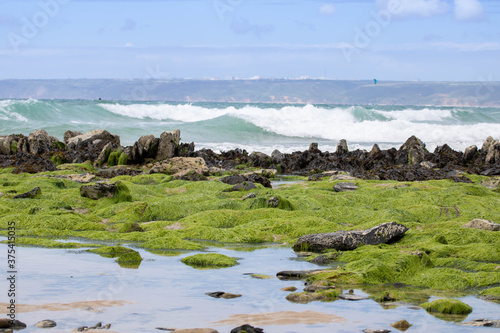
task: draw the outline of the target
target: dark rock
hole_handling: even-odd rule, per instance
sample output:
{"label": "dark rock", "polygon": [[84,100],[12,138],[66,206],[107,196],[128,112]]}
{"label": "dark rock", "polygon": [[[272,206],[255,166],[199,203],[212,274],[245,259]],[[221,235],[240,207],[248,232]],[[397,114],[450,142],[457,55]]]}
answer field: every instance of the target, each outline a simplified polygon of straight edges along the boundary
{"label": "dark rock", "polygon": [[364,329],[363,332],[366,333],[388,333],[392,332],[390,330],[382,329]]}
{"label": "dark rock", "polygon": [[281,280],[300,280],[306,278],[310,274],[313,272],[320,271],[322,270],[305,270],[303,271],[282,271],[277,273],[277,278]]}
{"label": "dark rock", "polygon": [[271,155],[271,159],[274,164],[278,165],[282,163],[284,158],[284,154],[282,153],[278,150],[274,150]]}
{"label": "dark rock", "polygon": [[232,189],[234,191],[248,191],[256,188],[255,184],[253,182],[247,181],[249,182],[244,182],[240,184],[234,185]]}
{"label": "dark rock", "polygon": [[483,153],[487,153],[490,147],[495,141],[490,135],[485,141],[482,146],[481,151]]}
{"label": "dark rock", "polygon": [[176,149],[180,142],[180,130],[177,129],[173,131],[166,131],[161,134],[159,141],[158,152],[156,157],[158,161],[161,161],[170,158],[174,157]]}
{"label": "dark rock", "polygon": [[130,157],[131,163],[141,163],[145,161],[145,160],[149,158],[153,159],[157,157],[160,139],[153,136],[153,135],[141,136],[138,141],[134,143],[133,147],[131,149],[130,153]]}
{"label": "dark rock", "polygon": [[13,172],[14,174],[25,173],[35,173],[49,171],[53,171],[57,170],[56,165],[51,161],[45,158],[27,153],[23,152],[19,152],[14,155],[0,155],[0,167],[4,168],[11,167],[15,168]]}
{"label": "dark rock", "polygon": [[335,192],[354,191],[358,189],[359,187],[356,185],[352,183],[346,182],[339,182],[341,183],[337,183],[333,188],[335,191]]}
{"label": "dark rock", "polygon": [[51,320],[42,320],[35,324],[36,327],[43,328],[51,328],[56,326],[57,325],[55,321]]}
{"label": "dark rock", "polygon": [[318,143],[312,143],[309,145],[309,149],[307,149],[311,152],[315,153],[320,152],[318,148]]}
{"label": "dark rock", "polygon": [[58,139],[49,135],[44,129],[39,129],[29,134],[27,141],[28,141],[29,153],[36,155],[40,155],[48,152],[53,148],[58,147]]}
{"label": "dark rock", "polygon": [[382,152],[378,145],[376,144],[374,144],[370,152],[369,157],[372,158],[376,158],[380,156]]}
{"label": "dark rock", "polygon": [[466,322],[456,323],[454,324],[462,326],[481,327],[487,327],[500,328],[500,320],[479,319],[478,319]]}
{"label": "dark rock", "polygon": [[246,180],[254,183],[258,183],[268,188],[272,188],[271,181],[267,178],[262,176],[262,175],[255,173],[247,175],[246,176]]}
{"label": "dark rock", "polygon": [[485,160],[486,163],[490,164],[494,164],[500,162],[500,141],[495,141],[489,146]]}
{"label": "dark rock", "polygon": [[414,136],[411,136],[400,148],[396,156],[396,164],[402,165],[405,164],[413,165],[417,165],[424,160],[426,152],[425,145],[421,140]]}
{"label": "dark rock", "polygon": [[341,251],[357,249],[356,248],[361,245],[374,245],[391,242],[401,237],[409,228],[395,222],[388,222],[366,230],[346,231],[340,231],[329,233],[307,235],[300,237],[293,247],[295,251],[301,251],[305,250],[317,252],[320,252],[327,249],[335,249]]}
{"label": "dark rock", "polygon": [[368,297],[365,297],[352,294],[341,294],[338,296],[340,299],[352,301],[357,301],[361,300],[368,299]]}
{"label": "dark rock", "polygon": [[465,162],[469,162],[475,158],[478,154],[478,150],[477,146],[473,145],[466,148],[464,152],[463,158]]}
{"label": "dark rock", "polygon": [[230,333],[264,333],[264,330],[261,328],[255,327],[248,324],[244,324],[244,325],[237,327],[231,330]]}
{"label": "dark rock", "polygon": [[218,291],[216,292],[212,292],[204,293],[207,295],[216,298],[221,298],[228,299],[237,298],[243,296],[240,294],[235,294]]}
{"label": "dark rock", "polygon": [[341,139],[337,145],[336,152],[337,154],[342,155],[347,154],[348,152],[348,148],[347,143],[345,139]]}
{"label": "dark rock", "polygon": [[195,157],[195,144],[196,143],[192,142],[188,144],[186,143],[182,143],[180,144],[176,147],[175,156],[186,157]]}
{"label": "dark rock", "polygon": [[319,265],[325,265],[330,263],[333,261],[337,260],[342,254],[341,252],[334,252],[336,253],[331,253],[320,255],[311,260],[312,263]]}
{"label": "dark rock", "polygon": [[234,185],[242,183],[247,180],[246,177],[245,177],[241,175],[230,175],[232,176],[228,176],[220,178],[219,181],[230,185]]}
{"label": "dark rock", "polygon": [[94,165],[99,167],[107,162],[113,147],[112,143],[107,143],[103,148],[97,159],[97,160],[94,161]]}
{"label": "dark rock", "polygon": [[8,329],[9,328],[19,330],[17,329],[22,329],[27,327],[28,326],[24,323],[18,320],[12,320],[8,318],[0,318],[0,328],[4,328]]}
{"label": "dark rock", "polygon": [[190,170],[190,171],[183,173],[177,176],[175,176],[175,179],[179,179],[189,181],[203,181],[207,180],[207,177],[202,173],[200,173],[194,170]]}
{"label": "dark rock", "polygon": [[80,193],[82,197],[86,197],[92,199],[97,200],[104,197],[113,198],[117,190],[117,183],[110,184],[108,183],[98,183],[91,185],[84,185],[80,187]]}
{"label": "dark rock", "polygon": [[24,198],[33,199],[38,197],[41,196],[42,192],[40,187],[36,187],[36,188],[22,194],[21,194],[14,196],[14,199],[22,199]]}
{"label": "dark rock", "polygon": [[130,167],[126,167],[120,166],[122,167],[117,167],[108,169],[104,169],[100,171],[95,174],[97,177],[104,178],[108,179],[117,177],[118,176],[134,176],[142,174],[142,171]]}

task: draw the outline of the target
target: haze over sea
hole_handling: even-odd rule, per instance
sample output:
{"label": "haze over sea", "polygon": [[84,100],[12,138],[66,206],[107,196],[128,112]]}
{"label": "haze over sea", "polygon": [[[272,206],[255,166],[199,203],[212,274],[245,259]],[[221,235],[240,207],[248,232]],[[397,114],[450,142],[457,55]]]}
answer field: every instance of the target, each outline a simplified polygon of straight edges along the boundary
{"label": "haze over sea", "polygon": [[424,142],[429,150],[446,143],[454,149],[462,151],[468,146],[474,144],[480,146],[489,135],[496,136],[500,131],[500,108],[488,107],[450,107],[338,105],[284,104],[259,103],[253,104],[231,103],[199,103],[69,100],[5,99],[0,101],[0,134],[27,134],[42,127],[50,134],[62,140],[66,129],[85,132],[98,128],[105,129],[120,136],[122,146],[131,145],[142,136],[152,134],[158,137],[163,131],[181,129],[182,142],[195,142],[197,149],[210,148],[217,152],[237,148],[245,149],[249,152],[258,151],[269,154],[275,149],[285,152],[304,151],[311,142],[318,142],[321,151],[335,151],[339,139],[346,139],[350,150],[361,149],[370,150],[375,142],[383,149],[400,146],[410,135],[415,135]]}

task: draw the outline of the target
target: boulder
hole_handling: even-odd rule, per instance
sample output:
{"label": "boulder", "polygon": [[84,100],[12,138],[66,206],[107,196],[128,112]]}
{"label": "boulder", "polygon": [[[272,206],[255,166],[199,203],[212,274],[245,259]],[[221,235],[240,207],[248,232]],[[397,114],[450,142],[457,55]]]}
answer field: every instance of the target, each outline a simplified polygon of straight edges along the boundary
{"label": "boulder", "polygon": [[337,297],[340,299],[352,301],[357,301],[367,299],[370,297],[365,297],[357,295],[351,294],[341,294]]}
{"label": "boulder", "polygon": [[327,233],[306,235],[299,238],[293,247],[295,251],[301,251],[305,250],[309,251],[320,252],[327,249],[334,249],[339,251],[352,250],[356,249],[359,245],[376,245],[393,241],[401,237],[409,228],[395,222],[388,222],[366,230],[344,231],[343,230],[331,233]]}
{"label": "boulder", "polygon": [[414,136],[411,136],[400,148],[397,153],[396,158],[396,164],[401,165],[407,164],[410,165],[417,165],[423,161],[425,157],[426,152],[425,145],[421,140]]}
{"label": "boulder", "polygon": [[465,162],[468,162],[473,160],[478,154],[478,150],[477,146],[473,145],[468,147],[467,147],[464,152],[463,158]]}
{"label": "boulder", "polygon": [[120,146],[120,138],[118,135],[114,135],[105,130],[99,129],[95,129],[95,130],[88,132],[84,134],[77,135],[68,139],[67,144],[68,148],[72,149],[84,146],[83,147],[91,145],[96,145],[102,142],[109,143],[116,147]]}
{"label": "boulder", "polygon": [[356,191],[359,187],[353,183],[345,182],[340,182],[335,185],[334,186],[333,188],[335,192],[354,191]]}
{"label": "boulder", "polygon": [[494,231],[500,231],[500,224],[488,220],[482,219],[475,219],[462,226],[465,228],[472,228],[481,230]]}
{"label": "boulder", "polygon": [[177,129],[173,131],[166,131],[162,133],[159,140],[158,151],[156,158],[160,161],[174,157],[175,151],[180,142],[180,130]]}
{"label": "boulder", "polygon": [[499,163],[500,161],[500,141],[495,141],[489,146],[485,160],[486,163],[491,164]]}
{"label": "boulder", "polygon": [[152,158],[156,158],[160,141],[160,139],[153,136],[153,135],[141,136],[138,141],[134,143],[134,144],[130,152],[130,160],[134,163],[142,163],[145,159]]}
{"label": "boulder", "polygon": [[14,320],[7,318],[0,318],[0,328],[10,328],[18,330],[21,329],[25,328],[28,326],[26,324],[18,320]]}
{"label": "boulder", "polygon": [[25,139],[24,135],[20,134],[18,135],[17,135],[0,136],[0,155],[8,155],[15,154],[20,151],[20,147],[19,143],[24,137]]}
{"label": "boulder", "polygon": [[247,175],[246,176],[246,180],[254,183],[258,183],[268,188],[272,188],[272,186],[270,180],[267,178],[262,176],[262,175],[255,173]]}
{"label": "boulder", "polygon": [[278,150],[274,150],[271,155],[272,162],[277,165],[282,163],[284,158],[284,154],[282,153]]}
{"label": "boulder", "polygon": [[24,193],[14,196],[14,199],[20,199],[24,198],[33,199],[41,196],[42,192],[40,187],[37,187],[33,189],[25,193]]}
{"label": "boulder", "polygon": [[337,145],[336,152],[337,154],[342,155],[348,153],[348,148],[347,143],[345,139],[341,139]]}
{"label": "boulder", "polygon": [[376,144],[374,144],[370,152],[369,157],[370,158],[377,158],[382,152],[378,145]]}
{"label": "boulder", "polygon": [[309,147],[308,151],[311,152],[316,153],[320,152],[318,148],[318,143],[311,143],[309,146]]}
{"label": "boulder", "polygon": [[112,184],[100,182],[92,185],[84,185],[80,187],[80,193],[82,197],[86,197],[92,199],[97,200],[104,197],[113,198],[118,190],[118,183],[112,183]]}
{"label": "boulder", "polygon": [[412,325],[406,320],[404,319],[399,321],[391,323],[390,325],[395,328],[401,331],[405,331],[409,329]]}
{"label": "boulder", "polygon": [[241,183],[242,183],[248,179],[244,176],[240,175],[230,175],[232,176],[228,176],[220,178],[219,181],[223,182],[223,183],[231,185],[235,185]]}
{"label": "boulder", "polygon": [[44,153],[48,153],[51,149],[59,147],[56,144],[60,141],[56,138],[51,136],[43,129],[39,129],[29,134],[27,141],[28,141],[29,153],[36,155],[40,155]]}
{"label": "boulder", "polygon": [[487,153],[490,147],[495,141],[490,135],[485,141],[482,146],[481,151],[483,153]]}

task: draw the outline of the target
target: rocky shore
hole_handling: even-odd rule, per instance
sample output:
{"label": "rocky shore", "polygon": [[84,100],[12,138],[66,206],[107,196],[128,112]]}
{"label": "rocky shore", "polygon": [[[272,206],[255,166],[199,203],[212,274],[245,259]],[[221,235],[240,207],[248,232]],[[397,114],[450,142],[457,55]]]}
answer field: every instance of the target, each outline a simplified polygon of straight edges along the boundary
{"label": "rocky shore", "polygon": [[[335,152],[322,152],[316,143],[312,143],[307,151],[286,154],[275,150],[270,156],[259,152],[249,152],[239,149],[216,153],[208,148],[195,151],[195,143],[181,143],[180,130],[166,131],[158,138],[151,135],[143,136],[131,146],[121,147],[119,136],[112,134],[105,130],[95,130],[84,134],[80,132],[65,131],[63,142],[49,134],[41,128],[26,136],[19,134],[0,136],[0,167],[15,167],[14,173],[28,172],[33,173],[56,170],[56,165],[66,163],[81,163],[88,162],[103,171],[98,175],[103,178],[109,178],[122,174],[135,175],[141,173],[171,172],[172,164],[163,162],[176,157],[202,158],[195,165],[185,166],[178,171],[193,170],[190,174],[180,175],[189,180],[200,180],[211,172],[226,170],[233,170],[239,167],[250,167],[266,169],[276,169],[280,174],[315,175],[316,179],[323,177],[322,173],[329,171],[345,171],[358,178],[367,179],[409,181],[419,181],[435,179],[452,179],[456,182],[469,180],[460,176],[464,173],[491,176],[500,174],[500,142],[489,136],[480,148],[476,146],[470,146],[463,152],[455,151],[445,144],[436,148],[433,152],[429,152],[423,142],[414,136],[410,137],[401,147],[382,150],[375,144],[371,151],[359,150],[349,151],[346,140],[339,141]],[[111,171],[107,169],[116,165],[127,166]]]}

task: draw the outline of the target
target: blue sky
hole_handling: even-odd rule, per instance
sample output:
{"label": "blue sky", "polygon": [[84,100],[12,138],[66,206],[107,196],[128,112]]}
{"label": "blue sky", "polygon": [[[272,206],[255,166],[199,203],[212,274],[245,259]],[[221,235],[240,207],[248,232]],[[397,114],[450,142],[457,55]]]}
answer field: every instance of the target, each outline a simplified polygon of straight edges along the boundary
{"label": "blue sky", "polygon": [[0,79],[93,78],[155,78],[160,79],[183,78],[230,77],[295,78],[304,76],[340,79],[368,79],[376,77],[380,80],[467,81],[500,80],[500,1],[486,0],[302,0],[152,0],[148,1],[48,0],[0,0]]}

